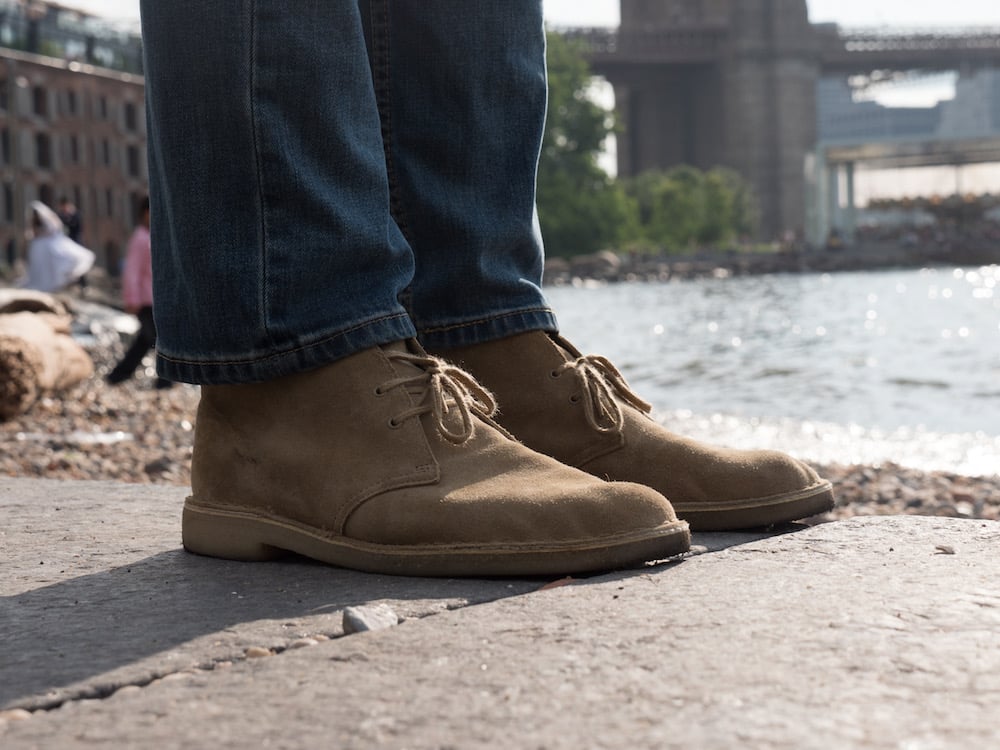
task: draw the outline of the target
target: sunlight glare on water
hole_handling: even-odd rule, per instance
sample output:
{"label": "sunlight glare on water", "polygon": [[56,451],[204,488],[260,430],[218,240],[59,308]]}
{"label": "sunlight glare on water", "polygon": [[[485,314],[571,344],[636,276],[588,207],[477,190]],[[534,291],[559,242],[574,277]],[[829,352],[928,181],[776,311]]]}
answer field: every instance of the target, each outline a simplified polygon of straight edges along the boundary
{"label": "sunlight glare on water", "polygon": [[653,403],[661,417],[683,432],[699,431],[734,445],[767,444],[825,460],[884,459],[945,468],[960,466],[983,474],[1000,470],[1000,266],[968,268],[767,276],[546,289],[565,335],[584,351],[604,353],[619,365],[639,394]]}

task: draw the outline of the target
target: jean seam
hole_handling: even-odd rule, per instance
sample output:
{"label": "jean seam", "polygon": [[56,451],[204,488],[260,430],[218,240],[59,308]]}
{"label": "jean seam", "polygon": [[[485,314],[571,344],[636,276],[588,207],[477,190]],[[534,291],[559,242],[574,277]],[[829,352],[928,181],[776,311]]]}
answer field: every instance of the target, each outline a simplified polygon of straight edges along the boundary
{"label": "jean seam", "polygon": [[263,363],[324,345],[332,341],[376,324],[391,320],[404,319],[410,319],[407,313],[398,313],[369,320],[310,343],[264,356],[245,359],[215,360],[210,361],[181,359],[169,356],[158,350],[156,355],[165,361],[180,365],[203,366],[216,366],[243,365],[254,363]]}
{"label": "jean seam", "polygon": [[268,324],[268,286],[267,259],[268,233],[261,141],[258,117],[257,96],[258,86],[257,69],[258,31],[257,14],[258,8],[256,0],[252,0],[250,15],[250,44],[249,48],[250,84],[249,102],[250,108],[250,125],[252,136],[257,185],[258,205],[260,220],[257,270],[260,275],[259,291],[260,297],[257,301],[260,309],[260,324],[270,339]]}
{"label": "jean seam", "polygon": [[393,154],[392,135],[391,91],[390,14],[389,0],[372,0],[372,44],[373,74],[377,107],[379,115],[390,201],[390,210],[393,219],[406,240],[412,245],[411,236],[405,216]]}
{"label": "jean seam", "polygon": [[459,323],[429,328],[418,327],[419,332],[423,334],[440,333],[479,325],[507,318],[538,313],[552,314],[551,308],[544,306],[512,311],[488,316]]}

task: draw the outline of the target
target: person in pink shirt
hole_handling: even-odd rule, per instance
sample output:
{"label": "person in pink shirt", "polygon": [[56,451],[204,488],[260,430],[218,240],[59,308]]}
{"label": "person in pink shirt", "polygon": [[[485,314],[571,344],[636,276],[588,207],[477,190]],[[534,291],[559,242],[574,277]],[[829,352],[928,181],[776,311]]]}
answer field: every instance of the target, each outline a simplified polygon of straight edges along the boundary
{"label": "person in pink shirt", "polygon": [[[122,293],[126,311],[136,316],[140,323],[140,328],[123,358],[106,377],[107,382],[112,385],[121,383],[131,378],[143,359],[156,344],[156,331],[153,314],[153,301],[150,232],[150,206],[148,196],[140,203],[138,223],[129,241],[122,278]],[[157,377],[156,387],[160,389],[172,387],[172,381]]]}

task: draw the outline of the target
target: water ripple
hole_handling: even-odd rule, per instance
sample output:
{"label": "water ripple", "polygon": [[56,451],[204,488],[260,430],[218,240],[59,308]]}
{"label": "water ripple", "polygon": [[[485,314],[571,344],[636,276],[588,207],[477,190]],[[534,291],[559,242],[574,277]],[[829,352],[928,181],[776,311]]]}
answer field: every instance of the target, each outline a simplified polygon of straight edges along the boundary
{"label": "water ripple", "polygon": [[[943,463],[996,472],[1000,423],[997,383],[1000,368],[1000,291],[1000,267],[764,276],[546,289],[565,335],[584,351],[604,353],[619,365],[639,394],[667,413],[686,412],[771,425],[822,424],[829,440],[812,440],[812,447],[835,445],[846,454],[890,457],[895,450],[926,465],[936,453]],[[786,427],[779,432],[799,441],[799,427]]]}

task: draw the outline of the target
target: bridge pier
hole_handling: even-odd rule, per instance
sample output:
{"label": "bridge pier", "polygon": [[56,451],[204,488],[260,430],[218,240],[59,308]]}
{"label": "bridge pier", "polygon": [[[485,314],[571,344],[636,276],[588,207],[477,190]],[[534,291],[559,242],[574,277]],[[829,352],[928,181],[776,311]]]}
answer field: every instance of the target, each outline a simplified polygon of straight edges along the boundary
{"label": "bridge pier", "polygon": [[613,85],[625,132],[619,136],[618,171],[623,177],[684,164],[704,169],[726,165],[743,175],[752,186],[759,206],[758,236],[768,239],[780,237],[785,230],[803,231],[805,212],[803,161],[816,139],[815,90],[819,68],[809,51],[813,40],[804,0],[743,0],[739,3],[622,0],[622,23],[616,52],[604,58],[591,56],[592,67]]}
{"label": "bridge pier", "polygon": [[[820,73],[843,75],[889,69],[967,69],[1000,64],[1000,35],[994,30],[943,36],[928,32],[887,33],[880,31],[844,33],[831,25],[811,25],[804,0],[621,0],[621,27],[616,31],[581,30],[574,35],[588,46],[587,56],[595,73],[605,76],[614,86],[625,130],[619,137],[619,175],[629,177],[648,169],[666,169],[684,163],[705,169],[718,165],[732,167],[750,183],[756,195],[760,216],[758,238],[772,239],[789,230],[815,237],[823,226],[828,232],[833,218],[826,200],[830,191],[825,174],[807,185],[806,159],[815,153],[814,173],[826,168],[816,149],[816,86]],[[847,167],[848,209],[840,219],[853,234],[853,167]]]}
{"label": "bridge pier", "polygon": [[849,244],[853,242],[857,229],[856,180],[856,166],[854,162],[830,162],[824,148],[817,148],[808,160],[809,166],[806,171],[806,189],[803,194],[807,202],[807,223],[805,238],[815,247],[825,247],[831,236],[834,229],[842,241]]}

